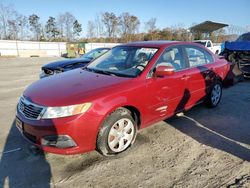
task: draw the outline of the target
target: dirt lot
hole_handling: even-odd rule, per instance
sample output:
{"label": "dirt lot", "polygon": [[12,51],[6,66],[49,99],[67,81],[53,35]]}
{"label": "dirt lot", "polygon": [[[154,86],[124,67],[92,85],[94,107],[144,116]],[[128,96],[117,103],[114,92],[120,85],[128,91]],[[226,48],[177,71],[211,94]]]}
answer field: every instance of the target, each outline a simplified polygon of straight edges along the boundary
{"label": "dirt lot", "polygon": [[50,187],[242,187],[250,187],[250,79],[244,82],[223,90],[223,97],[219,106],[215,109],[208,109],[201,105],[194,108],[180,117],[174,117],[164,122],[160,122],[148,128],[141,130],[133,147],[125,153],[111,158],[104,158],[96,152],[72,156],[63,156],[51,154],[35,153],[29,150],[30,145],[23,139],[15,127],[13,122],[15,115],[15,107],[19,97],[27,85],[37,80],[41,65],[56,59],[54,58],[46,58],[8,59],[0,58],[0,159],[0,187],[39,187],[43,188]]}

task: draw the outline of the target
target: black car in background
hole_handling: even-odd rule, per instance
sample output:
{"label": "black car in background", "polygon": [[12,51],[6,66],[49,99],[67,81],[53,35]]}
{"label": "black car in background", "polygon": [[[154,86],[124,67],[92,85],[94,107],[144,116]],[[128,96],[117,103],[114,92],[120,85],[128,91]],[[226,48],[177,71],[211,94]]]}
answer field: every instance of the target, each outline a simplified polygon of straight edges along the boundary
{"label": "black car in background", "polygon": [[41,68],[42,70],[42,71],[40,75],[40,79],[46,77],[54,75],[60,73],[68,71],[74,69],[86,66],[88,63],[97,58],[105,53],[111,49],[109,48],[97,48],[93,50],[92,50],[85,54],[84,54],[79,58],[67,59],[54,62],[45,65]]}

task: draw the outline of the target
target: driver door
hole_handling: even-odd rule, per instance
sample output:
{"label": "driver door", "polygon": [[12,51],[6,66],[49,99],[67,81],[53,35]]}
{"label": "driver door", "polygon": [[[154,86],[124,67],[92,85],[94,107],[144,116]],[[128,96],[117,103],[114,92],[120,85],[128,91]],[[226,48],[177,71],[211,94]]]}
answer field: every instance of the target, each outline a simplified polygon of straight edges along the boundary
{"label": "driver door", "polygon": [[188,72],[186,68],[186,63],[183,57],[182,49],[178,47],[167,48],[162,54],[154,66],[154,68],[160,65],[171,66],[175,67],[175,71],[173,75],[162,77],[154,77],[152,72],[150,78],[146,79],[147,85],[146,83],[147,91],[147,122],[144,124],[149,124],[156,121],[162,120],[184,109],[190,97],[190,92],[187,87],[188,77],[187,78]]}

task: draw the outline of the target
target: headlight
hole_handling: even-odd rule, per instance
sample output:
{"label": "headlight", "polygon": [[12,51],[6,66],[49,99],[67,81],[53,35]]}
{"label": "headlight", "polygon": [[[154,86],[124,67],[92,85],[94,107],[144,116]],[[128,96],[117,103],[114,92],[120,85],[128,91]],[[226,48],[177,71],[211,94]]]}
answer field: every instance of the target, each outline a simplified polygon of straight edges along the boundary
{"label": "headlight", "polygon": [[48,107],[42,117],[42,119],[48,119],[64,117],[80,114],[85,112],[91,107],[91,103],[85,103],[83,104],[73,105],[69,106],[57,107]]}

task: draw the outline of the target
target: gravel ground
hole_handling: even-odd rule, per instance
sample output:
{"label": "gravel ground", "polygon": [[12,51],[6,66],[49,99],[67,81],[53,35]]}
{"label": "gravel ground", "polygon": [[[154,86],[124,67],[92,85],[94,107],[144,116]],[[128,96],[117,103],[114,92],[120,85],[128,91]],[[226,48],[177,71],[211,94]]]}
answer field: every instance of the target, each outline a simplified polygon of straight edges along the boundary
{"label": "gravel ground", "polygon": [[219,106],[214,109],[207,109],[202,104],[179,116],[155,124],[148,128],[141,130],[133,147],[123,154],[109,158],[103,157],[94,151],[83,155],[65,156],[44,153],[30,149],[30,145],[23,139],[15,127],[13,122],[15,117],[15,107],[19,97],[27,86],[38,78],[41,65],[60,58],[0,58],[0,127],[0,187],[39,187],[43,188],[50,187],[203,187],[250,187],[250,115],[250,79],[231,87],[223,90],[223,97]]}

